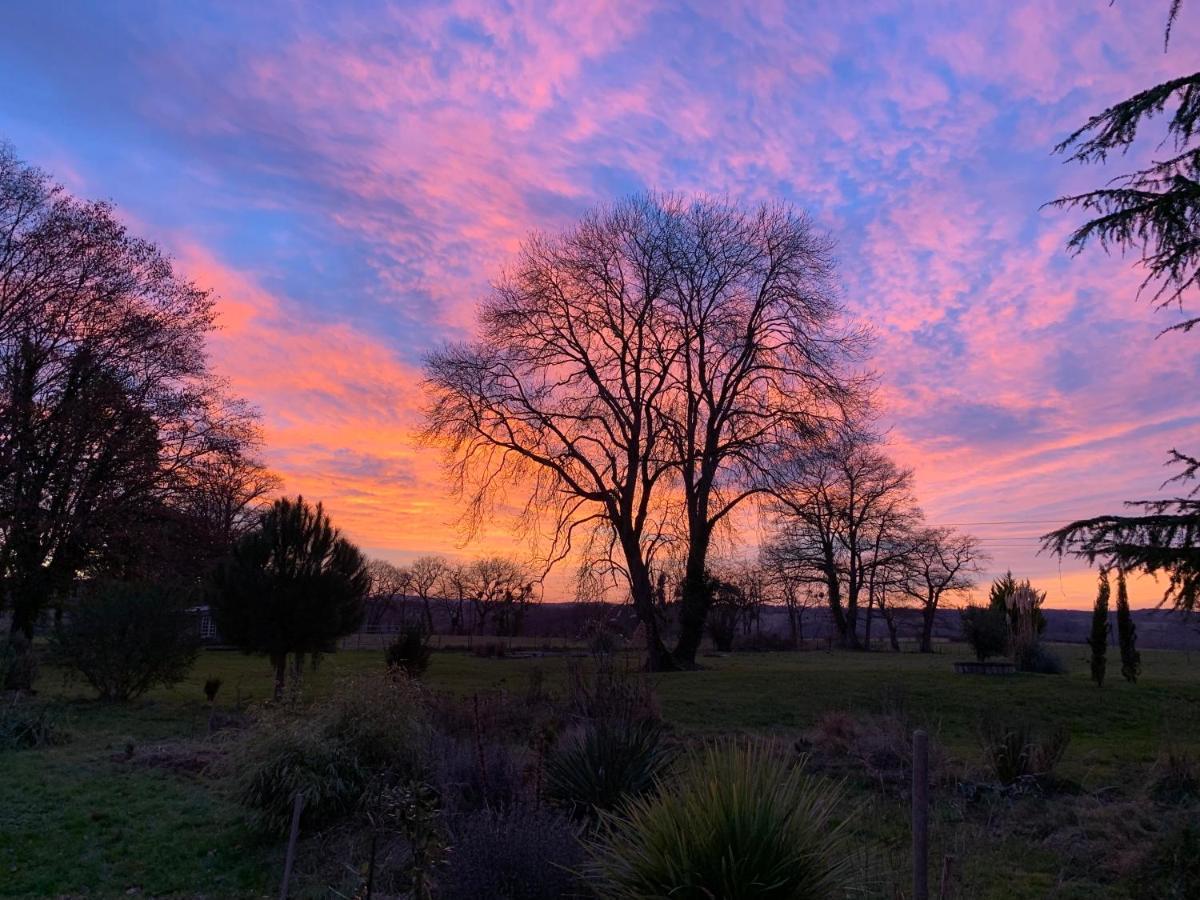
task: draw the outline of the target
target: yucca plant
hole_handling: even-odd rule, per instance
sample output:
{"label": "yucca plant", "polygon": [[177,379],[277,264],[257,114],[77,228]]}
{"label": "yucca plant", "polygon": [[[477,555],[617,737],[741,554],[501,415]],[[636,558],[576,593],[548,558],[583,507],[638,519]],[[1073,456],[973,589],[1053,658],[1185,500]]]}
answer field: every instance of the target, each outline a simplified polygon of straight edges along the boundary
{"label": "yucca plant", "polygon": [[638,898],[669,898],[673,900],[764,898],[783,900],[826,900],[847,894],[855,867],[837,816],[843,795],[841,788],[803,774],[803,763],[791,765],[769,746],[737,741],[714,746],[690,756],[679,777],[654,793],[627,799],[615,814],[603,814],[600,833],[587,844],[589,859],[585,872],[599,896],[619,900]]}
{"label": "yucca plant", "polygon": [[587,724],[584,730],[566,742],[549,759],[546,766],[546,794],[548,798],[570,808],[576,816],[592,816],[601,811],[614,809],[623,798],[641,795],[651,790],[659,777],[665,774],[675,755],[674,747],[667,743],[662,725],[656,721],[602,720]]}

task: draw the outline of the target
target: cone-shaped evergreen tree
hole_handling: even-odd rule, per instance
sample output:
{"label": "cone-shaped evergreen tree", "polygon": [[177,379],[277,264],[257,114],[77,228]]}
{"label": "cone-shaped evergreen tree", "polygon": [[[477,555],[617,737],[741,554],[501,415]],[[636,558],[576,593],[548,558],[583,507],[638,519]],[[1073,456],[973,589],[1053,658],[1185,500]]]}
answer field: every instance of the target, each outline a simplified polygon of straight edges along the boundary
{"label": "cone-shaped evergreen tree", "polygon": [[1106,671],[1106,658],[1110,627],[1108,619],[1110,592],[1110,588],[1107,569],[1101,568],[1099,578],[1098,593],[1094,604],[1090,637],[1088,643],[1091,650],[1090,666],[1092,678],[1098,687],[1102,686]]}
{"label": "cone-shaped evergreen tree", "polygon": [[1117,579],[1117,621],[1118,635],[1121,657],[1121,670],[1124,678],[1132,683],[1136,683],[1140,670],[1140,653],[1136,648],[1136,628],[1132,618],[1127,592],[1125,574],[1118,568]]}
{"label": "cone-shaped evergreen tree", "polygon": [[364,555],[335,528],[319,503],[315,508],[300,497],[278,499],[263,515],[257,527],[238,542],[230,559],[215,575],[210,601],[216,625],[222,637],[247,653],[266,653],[276,671],[276,698],[282,694],[288,655],[332,652],[339,638],[355,630],[361,621],[370,580]]}

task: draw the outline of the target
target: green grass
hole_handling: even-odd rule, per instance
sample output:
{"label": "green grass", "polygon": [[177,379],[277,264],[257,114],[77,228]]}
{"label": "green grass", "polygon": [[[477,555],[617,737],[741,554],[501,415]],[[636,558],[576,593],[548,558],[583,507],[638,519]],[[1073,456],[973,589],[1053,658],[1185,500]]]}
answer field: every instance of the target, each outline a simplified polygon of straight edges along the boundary
{"label": "green grass", "polygon": [[[262,700],[270,695],[273,679],[265,661],[230,652],[203,652],[187,681],[124,706],[88,700],[86,687],[45,670],[38,684],[40,698],[55,703],[74,739],[66,746],[0,753],[0,896],[122,895],[131,888],[155,896],[256,896],[273,891],[281,864],[280,849],[259,845],[241,824],[238,810],[213,777],[130,764],[122,758],[125,746],[203,738],[208,720],[202,685],[209,676],[222,678],[218,707]],[[766,653],[704,658],[704,671],[654,676],[664,717],[684,738],[748,732],[790,739],[810,727],[827,711],[873,712],[902,709],[908,721],[925,726],[950,755],[957,771],[971,773],[981,765],[976,726],[983,711],[1069,727],[1073,738],[1060,772],[1089,793],[1112,786],[1125,794],[1139,790],[1167,735],[1179,746],[1200,747],[1200,656],[1146,650],[1143,679],[1136,687],[1114,678],[1100,691],[1089,682],[1082,646],[1057,647],[1071,671],[1065,676],[978,677],[954,674],[952,664],[960,648],[937,654]],[[933,836],[937,851],[965,854],[964,875],[975,884],[996,884],[985,897],[1042,897],[1053,890],[1059,876],[1056,854],[1033,838],[1005,835],[972,857],[951,796]],[[488,660],[459,652],[437,652],[425,679],[431,688],[465,694],[499,688],[524,693],[534,669],[540,669],[550,690],[564,682],[570,662],[561,656]],[[859,791],[864,834],[903,865],[906,830],[902,803]],[[305,674],[304,693],[319,698],[339,676],[381,667],[380,650],[345,650],[324,659],[318,671]],[[1059,896],[1113,896],[1082,879],[1071,882]]]}

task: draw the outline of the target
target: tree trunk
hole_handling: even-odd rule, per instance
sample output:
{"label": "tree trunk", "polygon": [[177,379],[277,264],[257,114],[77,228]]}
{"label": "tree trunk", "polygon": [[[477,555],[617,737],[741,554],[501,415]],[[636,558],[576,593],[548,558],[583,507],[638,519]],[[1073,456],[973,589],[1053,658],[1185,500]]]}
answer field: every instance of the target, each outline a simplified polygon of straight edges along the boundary
{"label": "tree trunk", "polygon": [[277,702],[283,699],[286,681],[286,671],[287,653],[278,653],[271,656],[271,662],[275,671],[274,700]]}
{"label": "tree trunk", "polygon": [[676,665],[685,668],[695,668],[697,655],[703,636],[705,624],[712,598],[705,567],[707,555],[707,537],[696,540],[690,549],[681,590],[680,617],[680,633],[674,654]]}
{"label": "tree trunk", "polygon": [[935,603],[927,602],[923,610],[922,635],[921,633],[920,653],[932,653],[932,634],[936,612],[936,607]]}
{"label": "tree trunk", "polygon": [[898,627],[895,618],[894,612],[890,613],[884,612],[884,619],[888,629],[890,642],[891,647],[893,651],[899,652],[901,648],[898,638]]}
{"label": "tree trunk", "polygon": [[679,669],[661,638],[655,602],[654,590],[649,571],[642,557],[640,543],[635,536],[626,536],[621,540],[630,579],[630,591],[635,611],[645,631],[647,656],[645,668],[652,672],[673,671]]}
{"label": "tree trunk", "polygon": [[867,651],[871,650],[872,621],[874,605],[873,601],[869,598],[865,622],[864,635],[864,647]]}

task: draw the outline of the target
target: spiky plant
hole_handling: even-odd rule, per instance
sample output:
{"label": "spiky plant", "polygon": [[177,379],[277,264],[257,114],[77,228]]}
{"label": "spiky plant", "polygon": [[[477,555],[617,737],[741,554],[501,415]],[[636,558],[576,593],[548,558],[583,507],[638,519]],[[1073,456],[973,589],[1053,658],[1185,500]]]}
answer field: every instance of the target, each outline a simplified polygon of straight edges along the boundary
{"label": "spiky plant", "polygon": [[571,809],[576,815],[591,816],[614,808],[625,798],[645,794],[653,788],[657,779],[665,774],[675,756],[675,749],[666,742],[663,727],[657,721],[602,720],[588,724],[583,731],[556,751],[546,763],[546,796]]}
{"label": "spiky plant", "polygon": [[620,900],[636,898],[670,898],[676,900],[767,898],[782,900],[825,900],[847,894],[853,866],[838,816],[843,794],[841,788],[805,775],[802,764],[792,765],[767,745],[732,740],[691,755],[680,776],[654,794],[628,799],[616,814],[604,814],[599,835],[587,843],[589,858],[585,871],[598,896]]}

